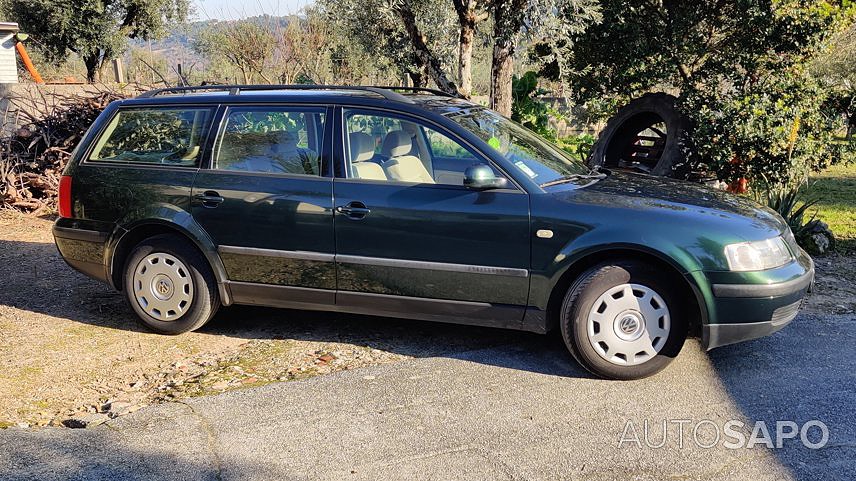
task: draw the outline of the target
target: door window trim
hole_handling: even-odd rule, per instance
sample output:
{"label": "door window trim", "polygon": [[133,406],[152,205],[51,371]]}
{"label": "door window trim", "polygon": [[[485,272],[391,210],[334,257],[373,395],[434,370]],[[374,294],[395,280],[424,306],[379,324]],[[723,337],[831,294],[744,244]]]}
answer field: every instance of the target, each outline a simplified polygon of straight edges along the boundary
{"label": "door window trim", "polygon": [[384,116],[406,120],[421,126],[427,126],[467,149],[473,156],[500,172],[508,181],[508,187],[501,189],[493,189],[487,192],[507,193],[516,192],[527,193],[508,172],[479,150],[478,148],[445,127],[433,121],[406,112],[378,107],[358,105],[341,104],[336,107],[337,118],[335,122],[339,132],[335,151],[337,159],[335,180],[361,183],[378,184],[461,190],[472,192],[479,192],[462,185],[417,183],[392,180],[383,180],[361,179],[347,176],[349,160],[346,154],[348,150],[345,141],[347,130],[345,111],[361,113],[365,115],[373,115]]}
{"label": "door window trim", "polygon": [[[334,107],[328,104],[316,103],[270,102],[238,102],[221,104],[211,125],[217,124],[215,134],[209,136],[209,142],[204,153],[205,157],[199,167],[209,173],[232,175],[266,176],[307,180],[316,179],[333,179],[333,168],[332,156],[334,131],[333,127]],[[215,156],[218,152],[225,131],[230,110],[234,109],[247,108],[254,110],[285,108],[289,107],[297,109],[321,109],[325,118],[321,144],[321,151],[319,152],[320,174],[316,175],[292,173],[263,172],[228,170],[215,168]]]}

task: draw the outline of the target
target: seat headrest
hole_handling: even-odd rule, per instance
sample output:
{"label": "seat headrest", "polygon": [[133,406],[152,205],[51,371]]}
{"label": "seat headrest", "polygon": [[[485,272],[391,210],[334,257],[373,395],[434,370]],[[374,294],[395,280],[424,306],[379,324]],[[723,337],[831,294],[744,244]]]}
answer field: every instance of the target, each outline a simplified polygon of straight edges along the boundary
{"label": "seat headrest", "polygon": [[281,131],[276,131],[271,133],[274,135],[275,142],[271,146],[271,150],[275,153],[291,152],[297,149],[298,137],[296,133],[285,130]]}
{"label": "seat headrest", "polygon": [[298,139],[298,135],[296,132],[292,132],[287,130],[283,130],[277,131],[272,132],[275,136],[278,143],[284,143],[282,144],[292,143],[296,144]]}
{"label": "seat headrest", "polygon": [[370,160],[374,157],[374,139],[370,135],[360,132],[349,133],[350,157],[351,163],[362,162]]}
{"label": "seat headrest", "polygon": [[390,158],[398,157],[409,154],[412,149],[412,139],[410,135],[401,130],[395,130],[387,133],[382,146],[382,154]]}

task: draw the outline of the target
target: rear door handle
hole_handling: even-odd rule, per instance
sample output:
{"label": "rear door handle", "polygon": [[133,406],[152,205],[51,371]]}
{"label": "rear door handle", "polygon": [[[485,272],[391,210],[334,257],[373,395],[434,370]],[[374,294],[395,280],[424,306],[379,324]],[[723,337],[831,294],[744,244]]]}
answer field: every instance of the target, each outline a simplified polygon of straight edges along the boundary
{"label": "rear door handle", "polygon": [[345,205],[336,207],[336,212],[344,215],[350,219],[356,220],[360,220],[366,217],[371,211],[364,203],[357,201],[353,201]]}
{"label": "rear door handle", "polygon": [[215,191],[209,191],[204,192],[200,194],[195,195],[195,199],[199,201],[204,207],[211,208],[215,208],[225,200],[221,195]]}

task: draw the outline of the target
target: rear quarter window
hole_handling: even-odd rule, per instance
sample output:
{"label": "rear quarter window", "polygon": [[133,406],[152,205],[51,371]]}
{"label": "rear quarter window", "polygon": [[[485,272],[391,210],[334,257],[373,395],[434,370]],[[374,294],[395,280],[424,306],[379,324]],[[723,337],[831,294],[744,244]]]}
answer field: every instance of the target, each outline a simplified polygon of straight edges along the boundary
{"label": "rear quarter window", "polygon": [[119,110],[102,133],[87,160],[95,162],[114,162],[173,165],[187,167],[197,166],[213,113],[210,108],[164,107],[153,107],[149,108],[130,108]]}

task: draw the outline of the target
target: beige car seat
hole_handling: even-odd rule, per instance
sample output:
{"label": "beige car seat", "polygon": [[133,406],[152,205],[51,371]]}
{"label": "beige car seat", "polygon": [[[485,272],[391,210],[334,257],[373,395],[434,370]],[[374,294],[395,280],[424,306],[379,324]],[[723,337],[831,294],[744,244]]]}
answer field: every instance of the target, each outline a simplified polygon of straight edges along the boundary
{"label": "beige car seat", "polygon": [[374,156],[374,140],[370,135],[360,132],[354,132],[349,134],[350,158],[352,173],[355,178],[375,180],[388,180],[387,176],[383,168],[378,164],[370,161]]}
{"label": "beige car seat", "polygon": [[433,178],[419,158],[413,155],[409,155],[412,150],[412,138],[409,134],[401,130],[389,131],[384,140],[382,148],[382,154],[390,158],[383,164],[389,178],[393,180],[404,182],[423,183],[435,183]]}
{"label": "beige car seat", "polygon": [[320,175],[320,160],[315,152],[309,149],[298,147],[298,137],[297,133],[283,130],[275,133],[275,142],[270,147],[269,154],[274,160],[277,165],[273,166],[275,171],[279,169],[279,165],[287,173],[315,175]]}

